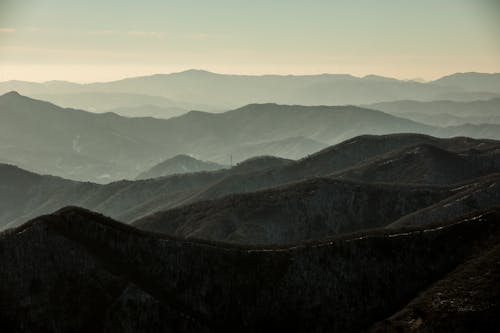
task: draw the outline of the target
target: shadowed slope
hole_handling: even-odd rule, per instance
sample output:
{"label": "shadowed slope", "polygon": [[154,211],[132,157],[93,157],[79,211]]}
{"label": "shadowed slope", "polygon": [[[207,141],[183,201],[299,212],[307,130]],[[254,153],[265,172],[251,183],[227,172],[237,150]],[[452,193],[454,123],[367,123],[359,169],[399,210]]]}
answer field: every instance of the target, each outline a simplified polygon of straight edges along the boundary
{"label": "shadowed slope", "polygon": [[424,231],[373,232],[318,242],[271,248],[234,247],[221,244],[179,240],[140,231],[93,213],[70,207],[53,215],[40,217],[21,227],[0,234],[0,263],[4,269],[0,270],[0,324],[4,330],[61,332],[68,331],[103,331],[118,330],[122,327],[136,327],[145,333],[166,329],[193,331],[206,331],[306,330],[314,332],[356,332],[400,309],[421,290],[444,275],[471,255],[497,242],[500,229],[498,213],[493,211],[457,220],[443,227],[431,227]]}
{"label": "shadowed slope", "polygon": [[451,184],[463,182],[468,180],[500,171],[500,146],[489,150],[480,151],[475,149],[461,152],[451,152],[426,143],[383,155],[336,175],[334,177],[354,179],[358,181],[374,182],[436,184]]}
{"label": "shadowed slope", "polygon": [[200,202],[163,212],[157,213],[134,222],[134,226],[146,230],[184,237],[245,244],[281,244],[320,239],[341,233],[373,228],[382,227],[411,212],[430,205],[445,198],[451,194],[449,189],[429,186],[405,186],[355,183],[324,178],[311,180],[273,189],[224,197],[220,199]]}

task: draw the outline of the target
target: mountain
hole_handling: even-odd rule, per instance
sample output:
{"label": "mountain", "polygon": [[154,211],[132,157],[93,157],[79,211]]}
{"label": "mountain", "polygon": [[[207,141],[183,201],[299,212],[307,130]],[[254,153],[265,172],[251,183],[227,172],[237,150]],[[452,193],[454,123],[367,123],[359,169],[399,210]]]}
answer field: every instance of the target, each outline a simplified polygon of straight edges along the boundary
{"label": "mountain", "polygon": [[168,119],[174,117],[176,117],[188,112],[188,110],[176,107],[163,107],[152,105],[139,105],[141,106],[129,107],[120,107],[109,109],[105,112],[110,112],[126,117],[138,118],[143,117],[151,117],[161,119]]}
{"label": "mountain", "polygon": [[[500,146],[489,150],[471,150],[458,153],[449,151],[427,144],[423,144],[378,156],[339,173],[335,173],[329,178],[319,178],[291,183],[256,192],[244,180],[254,175],[248,174],[237,177],[240,190],[226,186],[226,193],[245,193],[226,196],[220,192],[227,182],[223,180],[202,193],[208,196],[190,197],[193,204],[155,213],[135,221],[133,225],[145,230],[164,233],[185,238],[195,238],[247,244],[276,244],[291,243],[365,229],[395,225],[418,224],[422,221],[435,222],[457,217],[476,209],[492,208],[498,203],[500,178],[494,173],[500,171]],[[405,183],[448,185],[447,187],[437,187],[426,185],[400,185]],[[471,187],[476,191],[472,200]],[[355,179],[353,183],[342,178]],[[268,173],[271,169],[260,173]]]}
{"label": "mountain", "polygon": [[498,314],[500,310],[497,300],[500,296],[500,247],[498,245],[491,250],[476,256],[458,267],[441,280],[413,300],[406,306],[385,320],[372,326],[368,331],[374,333],[403,331],[442,332],[459,332],[465,330],[474,332],[479,326],[481,330],[490,331],[498,331]]}
{"label": "mountain", "polygon": [[[79,100],[78,94],[102,94],[103,101],[108,98],[103,94],[130,94],[154,96],[176,101],[178,107],[185,108],[177,103],[206,106],[186,109],[200,109],[209,111],[233,109],[247,104],[258,103],[298,104],[303,105],[319,105],[366,104],[405,99],[426,101],[446,98],[460,100],[471,100],[498,97],[500,93],[500,87],[497,82],[499,74],[457,74],[427,83],[399,80],[371,75],[362,78],[343,74],[297,75],[265,75],[259,76],[218,74],[200,70],[190,70],[179,73],[165,74],[129,78],[117,81],[101,83],[79,84],[64,82],[35,83],[16,81],[0,82],[0,94],[13,90],[32,97],[37,97],[58,103],[57,98],[65,98],[65,106],[76,108],[84,108]],[[102,108],[99,98],[90,102],[95,109]],[[138,103],[136,99],[130,106],[155,103]]]}
{"label": "mountain", "polygon": [[[325,149],[292,164],[268,170],[263,170],[245,175],[229,175],[217,183],[190,197],[184,204],[204,200],[209,200],[236,193],[246,193],[315,177],[334,176],[340,176],[344,172],[362,167],[371,161],[375,162],[386,154],[395,153],[403,149],[423,144],[429,144],[453,152],[461,152],[474,149],[481,151],[491,151],[491,158],[496,158],[496,150],[499,146],[499,141],[479,140],[461,137],[446,139],[440,139],[424,135],[412,134],[396,134],[379,136],[367,135],[356,137]],[[398,183],[399,173],[391,172],[384,177]],[[485,175],[496,168],[483,168]],[[435,179],[440,185],[445,180]],[[466,174],[459,179],[467,180]],[[445,170],[446,166],[435,165]],[[412,175],[419,177],[418,173]],[[421,166],[413,166],[417,169]],[[415,177],[413,181],[418,181]],[[490,157],[486,156],[486,160]]]}
{"label": "mountain", "polygon": [[476,124],[500,124],[500,98],[494,98],[494,99],[464,102],[450,101],[432,101],[428,102],[416,101],[402,101],[386,102],[366,105],[369,109],[374,109],[400,116],[422,123],[432,125],[447,126],[462,125],[467,123]]}
{"label": "mountain", "polygon": [[[366,175],[376,172],[381,160],[392,160],[394,155],[406,156],[405,149],[409,151],[419,145],[426,144],[435,146],[427,150],[423,150],[420,159],[407,160],[420,164],[413,168],[411,163],[394,163],[407,170],[406,181],[427,184],[452,184],[457,182],[472,181],[470,177],[477,177],[500,171],[496,165],[499,145],[498,141],[463,138],[441,139],[423,135],[409,134],[398,134],[381,136],[360,136],[331,147],[298,161],[294,161],[272,157],[253,158],[238,164],[230,169],[174,175],[156,179],[114,182],[106,185],[65,180],[57,177],[36,175],[12,166],[4,165],[0,174],[0,179],[3,186],[0,192],[5,204],[0,221],[0,227],[12,227],[39,215],[48,213],[68,205],[76,205],[97,211],[126,222],[131,222],[152,213],[200,201],[217,199],[231,194],[252,192],[318,177],[357,178],[352,175],[370,171]],[[382,181],[397,182],[401,174],[386,166],[376,176],[357,177],[358,181]],[[459,163],[446,163],[446,158],[442,161],[439,148],[446,150],[443,156],[458,154]],[[430,175],[444,175],[421,178],[423,170]],[[472,164],[473,169],[459,169]],[[437,154],[427,154],[436,150]],[[427,164],[421,161],[432,161]],[[18,173],[18,177],[11,176]],[[10,194],[19,193],[15,196]]]}
{"label": "mountain", "polygon": [[464,90],[472,91],[476,91],[498,93],[500,90],[500,73],[485,73],[470,72],[466,73],[457,73],[443,77],[432,82],[433,83],[440,86],[457,87]]}
{"label": "mountain", "polygon": [[130,222],[147,214],[179,205],[188,198],[202,190],[215,184],[225,177],[235,174],[239,175],[284,165],[293,161],[272,157],[259,157],[242,162],[230,169],[223,169],[215,171],[173,175],[155,179],[116,182],[104,185],[87,182],[72,181],[56,177],[36,174],[11,165],[0,164],[0,209],[0,230],[19,225],[36,216],[46,214],[68,205],[75,205],[101,212],[126,222]]}
{"label": "mountain", "polygon": [[[134,93],[108,92],[78,92],[76,93],[59,93],[37,94],[29,94],[29,96],[38,99],[47,101],[63,107],[74,108],[100,113],[106,112],[115,109],[135,109],[149,106],[158,108],[175,110],[178,109],[183,111],[177,114],[185,113],[189,109],[196,109],[202,105],[190,105],[185,103],[174,101],[165,97]],[[147,113],[141,116],[148,116]]]}
{"label": "mountain", "polygon": [[363,164],[354,167],[335,176],[339,178],[344,178],[367,182],[386,182],[391,183],[396,181],[400,183],[441,184],[451,184],[463,182],[468,180],[500,171],[500,147],[480,151],[475,149],[459,152],[453,152],[428,144],[421,144],[412,147],[382,155]]}
{"label": "mountain", "polygon": [[441,136],[446,137],[450,137],[459,136],[463,133],[469,133],[470,137],[481,138],[496,138],[500,132],[500,125],[494,124],[482,124],[478,125],[474,124],[463,124],[465,125],[454,126],[450,126],[437,131]]}
{"label": "mountain", "polygon": [[455,218],[473,211],[493,207],[498,204],[500,196],[500,174],[495,174],[464,185],[456,189],[455,194],[438,202],[428,207],[423,208],[400,218],[387,227],[394,228],[398,228],[404,226],[420,225],[424,223],[432,224],[443,219]]}
{"label": "mountain", "polygon": [[[101,183],[126,178],[131,178],[157,164],[159,156],[167,158],[180,154],[192,155],[221,164],[227,164],[231,153],[240,151],[238,161],[261,154],[258,147],[263,148],[265,154],[278,155],[287,144],[275,142],[298,136],[331,144],[362,133],[384,134],[394,132],[421,132],[432,131],[430,127],[375,111],[354,107],[318,107],[284,106],[269,104],[248,106],[220,114],[193,112],[167,120],[148,118],[128,118],[109,113],[97,114],[71,109],[64,109],[49,103],[31,99],[15,93],[8,93],[0,97],[0,161],[8,162],[38,173],[51,174],[77,180],[88,180]],[[306,143],[298,148],[316,149],[318,145]],[[316,151],[294,151],[306,155]]]}
{"label": "mountain", "polygon": [[137,170],[145,168],[144,161],[150,156],[163,150],[163,146],[153,137],[162,131],[161,126],[153,119],[137,119],[133,120],[112,114],[95,114],[73,109],[64,109],[49,103],[31,99],[13,92],[0,96],[0,161],[5,156],[11,161],[24,168],[44,174],[48,173],[74,179],[101,181],[126,177],[131,173],[137,174]]}
{"label": "mountain", "polygon": [[[405,149],[412,149],[416,146],[426,144],[434,146],[431,151],[439,151],[438,148],[448,151],[444,156],[458,154],[468,162],[464,164],[442,163],[439,153],[428,155],[425,150],[417,164],[427,159],[434,162],[407,170],[414,170],[413,179],[407,177],[406,181],[433,184],[452,184],[458,181],[474,181],[471,177],[485,176],[493,172],[500,172],[495,166],[500,145],[499,141],[462,138],[440,139],[424,135],[410,134],[398,134],[381,136],[360,136],[323,150],[299,161],[294,161],[272,157],[253,158],[238,164],[232,168],[215,171],[173,175],[155,179],[115,182],[105,185],[86,182],[78,182],[50,176],[42,176],[4,164],[0,170],[0,192],[2,211],[0,215],[0,228],[13,227],[39,215],[46,214],[68,205],[76,205],[99,212],[128,223],[153,213],[205,200],[213,200],[232,194],[253,192],[319,177],[341,177],[342,173],[351,172],[356,169],[365,170],[372,160],[376,168],[378,161],[394,154],[405,156]],[[397,183],[400,175],[390,168],[381,168],[385,173],[377,176],[381,180]],[[471,162],[478,170],[458,172],[454,171],[461,165],[467,166]],[[434,177],[420,178],[422,169],[431,174],[444,174],[444,178]],[[378,179],[365,179],[360,177],[360,181],[372,181]],[[400,164],[401,167],[412,168],[407,164]]]}
{"label": "mountain", "polygon": [[258,156],[243,161],[237,164],[232,168],[228,174],[243,174],[262,171],[289,165],[293,164],[295,161],[287,159],[271,156]]}
{"label": "mountain", "polygon": [[327,144],[305,137],[291,137],[282,140],[272,141],[261,143],[251,143],[240,146],[237,150],[231,152],[232,159],[236,162],[245,160],[246,157],[250,156],[269,155],[273,155],[280,158],[296,160],[315,152],[319,151],[327,147]]}
{"label": "mountain", "polygon": [[205,171],[213,171],[225,168],[225,166],[216,163],[198,160],[192,157],[185,155],[177,155],[160,163],[156,165],[147,171],[142,173],[138,175],[136,179],[145,179],[163,177],[168,176],[174,174],[178,174],[198,172]]}
{"label": "mountain", "polygon": [[[53,214],[40,217],[18,228],[0,233],[0,329],[11,332],[89,332],[130,330],[144,332],[173,331],[208,332],[233,331],[243,332],[268,331],[358,332],[380,322],[389,327],[396,323],[394,312],[415,308],[433,295],[450,303],[436,302],[433,307],[446,307],[446,313],[425,317],[415,323],[429,329],[457,325],[465,318],[471,327],[479,327],[487,331],[497,331],[499,327],[495,295],[498,295],[498,245],[500,235],[498,210],[483,211],[422,229],[376,230],[309,243],[298,243],[277,247],[247,247],[180,239],[140,231],[100,215],[76,208],[67,208]],[[461,307],[480,295],[486,296],[473,307]],[[436,322],[436,315],[445,317],[449,323]],[[474,290],[473,294],[466,297],[465,290]]]}
{"label": "mountain", "polygon": [[412,212],[428,206],[451,195],[450,189],[428,186],[406,186],[354,183],[325,178],[318,178],[310,180],[262,191],[223,197],[219,199],[204,201],[154,214],[134,222],[133,225],[143,230],[159,232],[181,238],[190,238],[253,245],[257,244],[261,245],[284,244],[322,239],[343,233],[375,228],[383,227]]}

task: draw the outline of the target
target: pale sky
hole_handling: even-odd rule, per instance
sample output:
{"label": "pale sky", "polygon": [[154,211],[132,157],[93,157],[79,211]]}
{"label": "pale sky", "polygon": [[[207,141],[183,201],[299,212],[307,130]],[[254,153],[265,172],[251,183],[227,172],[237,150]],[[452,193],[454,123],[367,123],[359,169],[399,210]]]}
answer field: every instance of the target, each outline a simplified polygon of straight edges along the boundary
{"label": "pale sky", "polygon": [[246,74],[292,74],[347,73],[359,76],[375,74],[405,79],[432,79],[455,72],[500,72],[500,0],[201,0],[0,0],[0,81],[14,79],[34,81],[61,80],[80,82],[107,81],[132,76],[174,72],[194,68],[223,73]]}

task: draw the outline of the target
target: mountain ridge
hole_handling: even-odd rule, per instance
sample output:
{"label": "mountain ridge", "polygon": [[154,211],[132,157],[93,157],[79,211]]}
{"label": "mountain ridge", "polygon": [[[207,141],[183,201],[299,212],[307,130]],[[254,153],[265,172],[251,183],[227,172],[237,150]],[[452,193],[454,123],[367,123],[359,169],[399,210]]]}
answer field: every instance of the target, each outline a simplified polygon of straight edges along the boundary
{"label": "mountain ridge", "polygon": [[[500,94],[500,87],[494,74],[481,73],[473,77],[450,76],[426,83],[386,78],[375,75],[360,77],[344,74],[294,75],[229,75],[213,73],[205,71],[188,71],[183,72],[126,78],[121,80],[83,84],[59,84],[55,86],[46,83],[0,82],[0,93],[10,90],[20,90],[21,93],[51,99],[50,94],[70,94],[79,92],[124,93],[136,93],[168,98],[183,103],[204,105],[210,109],[233,109],[247,104],[256,103],[275,102],[281,104],[299,104],[303,105],[326,104],[330,105],[349,104],[366,104],[394,100],[396,95],[400,99],[434,100],[444,96],[461,100],[465,94],[471,94],[470,99],[479,94]],[[459,77],[460,84],[454,82]],[[80,105],[67,105],[75,107]]]}
{"label": "mountain ridge", "polygon": [[[441,281],[472,256],[480,256],[498,242],[498,211],[492,210],[478,213],[424,229],[388,231],[372,231],[314,243],[294,244],[277,248],[262,248],[234,246],[190,240],[184,241],[160,235],[142,232],[91,212],[74,208],[66,208],[55,214],[40,217],[18,228],[0,233],[0,262],[5,269],[0,271],[2,282],[0,286],[0,327],[10,331],[101,331],[115,331],[125,327],[136,327],[143,332],[154,332],[158,329],[213,332],[230,329],[236,331],[251,331],[282,328],[303,330],[355,332],[393,314],[436,281]],[[310,304],[311,297],[318,302]],[[493,322],[491,328],[499,326]]]}

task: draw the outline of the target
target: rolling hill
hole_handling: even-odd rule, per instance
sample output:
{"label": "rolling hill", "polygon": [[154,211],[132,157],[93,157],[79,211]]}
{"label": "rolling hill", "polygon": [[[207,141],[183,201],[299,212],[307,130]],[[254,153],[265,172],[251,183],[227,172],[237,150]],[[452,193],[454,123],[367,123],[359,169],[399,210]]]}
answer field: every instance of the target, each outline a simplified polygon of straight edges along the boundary
{"label": "rolling hill", "polygon": [[[428,160],[433,163],[418,165],[413,174],[408,172],[406,182],[421,183],[415,187],[440,184],[460,189],[464,183],[476,182],[471,177],[484,177],[499,171],[495,164],[499,142],[490,140],[478,140],[465,138],[440,139],[423,135],[407,134],[380,136],[360,136],[331,147],[298,161],[269,157],[252,158],[230,169],[174,175],[154,179],[116,182],[105,185],[72,181],[50,176],[41,176],[4,164],[0,170],[0,191],[2,210],[0,224],[2,228],[13,227],[39,215],[46,214],[68,205],[75,205],[94,210],[128,223],[153,213],[207,200],[223,200],[225,196],[291,185],[287,191],[294,194],[294,185],[298,189],[316,178],[340,178],[343,173],[352,173],[359,168],[359,174],[371,170],[376,170],[379,161],[395,154],[403,157],[416,146],[424,144],[431,145],[415,162]],[[397,184],[399,175],[392,169],[381,168],[381,174],[372,179],[360,177],[357,182],[388,181]],[[446,149],[446,156],[451,155],[453,163],[442,163],[440,155],[427,153]],[[474,167],[484,165],[476,171],[464,168],[462,172],[456,169],[470,164]],[[437,177],[422,178],[422,169],[432,175],[444,175],[443,178]],[[456,157],[465,161],[462,165],[454,163]],[[247,200],[242,196],[241,205]],[[214,208],[219,204],[214,201]],[[350,182],[343,180],[341,184]]]}
{"label": "rolling hill", "polygon": [[310,180],[266,190],[224,197],[220,199],[199,202],[151,215],[134,222],[133,225],[143,230],[158,232],[182,238],[191,238],[252,245],[266,245],[294,243],[322,239],[343,233],[375,228],[383,227],[412,212],[428,206],[451,195],[451,189],[428,186],[409,186],[354,183],[324,178]]}
{"label": "rolling hill", "polygon": [[482,176],[500,171],[500,151],[499,147],[481,151],[473,149],[468,151],[458,152],[451,152],[429,144],[421,144],[382,155],[363,164],[359,165],[334,176],[341,178],[353,179],[358,181],[371,182],[435,184],[449,184],[458,183]]}
{"label": "rolling hill", "polygon": [[[413,319],[411,309],[416,309],[437,297],[450,303],[442,316],[450,322],[442,323],[434,315],[417,321],[429,330],[459,325],[465,320],[471,326],[495,332],[499,328],[495,295],[498,295],[498,244],[500,237],[498,210],[485,211],[421,229],[377,230],[307,243],[298,243],[276,247],[248,247],[173,238],[139,231],[100,215],[76,208],[67,208],[54,214],[40,217],[18,228],[0,233],[0,329],[21,332],[46,331],[57,332],[120,331],[128,327],[140,332],[174,331],[216,332],[229,330],[242,332],[280,330],[355,332],[366,329],[380,321],[387,327],[393,327],[405,313]],[[481,306],[459,307],[481,296]],[[473,289],[474,294],[467,297],[465,291]]]}
{"label": "rolling hill", "polygon": [[227,167],[216,163],[198,160],[192,157],[185,155],[177,155],[160,163],[156,165],[150,169],[138,175],[136,179],[147,179],[154,178],[163,177],[175,174],[191,173],[205,171],[213,171],[225,168]]}

